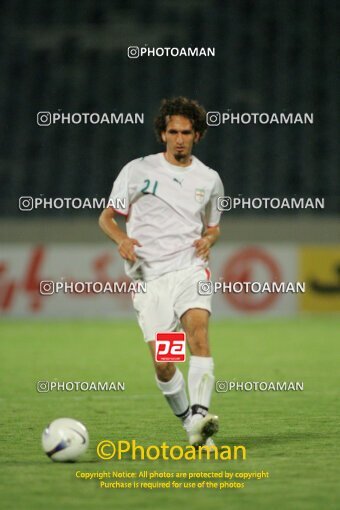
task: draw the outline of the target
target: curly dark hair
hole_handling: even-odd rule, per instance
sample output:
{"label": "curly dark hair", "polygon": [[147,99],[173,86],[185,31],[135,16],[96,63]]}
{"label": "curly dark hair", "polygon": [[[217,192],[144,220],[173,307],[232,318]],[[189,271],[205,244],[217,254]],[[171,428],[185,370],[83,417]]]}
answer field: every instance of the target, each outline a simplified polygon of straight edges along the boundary
{"label": "curly dark hair", "polygon": [[199,133],[200,137],[199,139],[202,139],[207,129],[206,118],[206,111],[197,101],[191,100],[182,96],[171,98],[172,99],[163,99],[157,116],[154,121],[154,126],[157,140],[163,143],[161,137],[161,133],[165,131],[169,120],[169,116],[176,115],[180,115],[186,117],[191,121],[194,131]]}

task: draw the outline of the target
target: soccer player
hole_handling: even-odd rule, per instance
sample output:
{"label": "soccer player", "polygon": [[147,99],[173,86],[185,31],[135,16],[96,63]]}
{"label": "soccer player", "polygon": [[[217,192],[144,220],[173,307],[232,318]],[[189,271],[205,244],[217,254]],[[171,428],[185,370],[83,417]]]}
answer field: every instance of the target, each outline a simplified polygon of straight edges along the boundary
{"label": "soccer player", "polygon": [[[208,323],[211,310],[211,295],[201,295],[198,290],[200,282],[210,281],[208,262],[210,250],[218,238],[220,213],[217,208],[217,197],[223,195],[223,185],[217,172],[209,168],[192,154],[193,146],[202,139],[207,128],[205,110],[195,101],[182,97],[163,100],[154,126],[158,138],[165,146],[165,152],[154,154],[136,159],[125,165],[114,182],[110,198],[114,204],[120,198],[126,206],[116,210],[110,207],[104,209],[99,220],[100,227],[118,246],[118,252],[125,261],[126,274],[135,281],[142,280],[147,282],[147,293],[136,293],[133,298],[133,305],[137,315],[138,321],[150,350],[156,373],[156,383],[168,402],[174,414],[181,419],[191,446],[214,445],[211,437],[218,429],[218,417],[208,413],[214,382],[214,365],[208,341]],[[191,356],[188,375],[189,405],[184,378],[179,368],[172,362],[155,362],[155,338],[157,332],[174,331],[184,329]],[[119,227],[115,220],[116,213],[126,216],[126,232]]]}

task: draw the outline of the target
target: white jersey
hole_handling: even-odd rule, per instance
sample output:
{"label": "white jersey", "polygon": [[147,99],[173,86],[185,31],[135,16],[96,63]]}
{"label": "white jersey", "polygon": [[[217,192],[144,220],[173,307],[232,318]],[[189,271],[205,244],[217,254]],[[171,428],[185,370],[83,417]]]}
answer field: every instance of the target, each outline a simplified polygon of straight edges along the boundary
{"label": "white jersey", "polygon": [[193,242],[201,237],[204,227],[218,225],[221,213],[217,208],[217,196],[223,196],[223,185],[218,173],[205,165],[194,156],[189,166],[183,167],[170,164],[162,152],[128,162],[121,171],[114,183],[110,198],[115,204],[120,200],[126,207],[114,209],[127,217],[126,225],[127,235],[138,240],[142,246],[135,246],[135,251],[138,258],[136,263],[125,261],[125,269],[128,276],[134,279],[152,280],[166,273],[183,269],[192,266],[206,267],[207,263],[200,258],[196,257]]}

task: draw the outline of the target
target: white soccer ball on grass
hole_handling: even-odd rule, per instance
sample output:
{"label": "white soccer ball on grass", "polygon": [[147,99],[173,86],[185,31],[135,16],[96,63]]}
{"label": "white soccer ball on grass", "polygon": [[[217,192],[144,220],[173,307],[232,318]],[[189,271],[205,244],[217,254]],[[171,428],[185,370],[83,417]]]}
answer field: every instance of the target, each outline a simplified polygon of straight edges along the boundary
{"label": "white soccer ball on grass", "polygon": [[59,418],[50,423],[44,430],[42,436],[42,446],[44,451],[51,460],[62,462],[74,461],[87,450],[89,443],[89,437],[86,427],[80,422],[71,418]]}

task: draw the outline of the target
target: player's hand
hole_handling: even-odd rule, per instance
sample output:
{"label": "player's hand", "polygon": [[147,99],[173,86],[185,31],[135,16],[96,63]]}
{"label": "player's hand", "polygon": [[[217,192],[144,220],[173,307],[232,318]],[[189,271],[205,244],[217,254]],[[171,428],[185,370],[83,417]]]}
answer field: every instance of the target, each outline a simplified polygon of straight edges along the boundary
{"label": "player's hand", "polygon": [[137,257],[134,248],[134,246],[139,246],[139,247],[143,246],[139,243],[139,241],[133,238],[125,237],[118,245],[118,251],[121,257],[126,260],[133,262],[137,262]]}
{"label": "player's hand", "polygon": [[199,239],[195,241],[194,241],[193,245],[196,249],[195,254],[196,252],[196,256],[202,258],[203,260],[207,260],[209,259],[211,243],[210,239],[207,237],[203,237]]}

